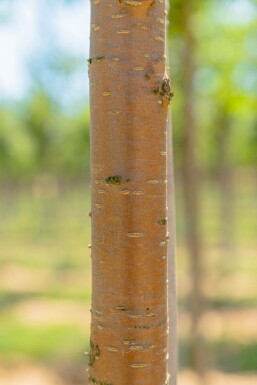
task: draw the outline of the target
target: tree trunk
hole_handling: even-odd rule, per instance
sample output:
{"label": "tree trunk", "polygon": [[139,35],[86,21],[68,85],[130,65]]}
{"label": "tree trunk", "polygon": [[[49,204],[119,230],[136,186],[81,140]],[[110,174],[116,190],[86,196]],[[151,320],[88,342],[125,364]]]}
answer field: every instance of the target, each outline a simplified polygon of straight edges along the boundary
{"label": "tree trunk", "polygon": [[229,154],[228,156],[229,149],[231,129],[229,117],[225,110],[220,117],[219,122],[219,129],[217,133],[217,149],[218,177],[218,181],[220,193],[220,236],[221,244],[224,250],[230,254],[232,250],[233,250],[233,255],[236,253],[233,249],[233,225],[234,221],[233,220],[234,215],[233,211],[234,202],[233,185],[233,181],[232,168],[229,159]]}
{"label": "tree trunk", "polygon": [[163,385],[168,383],[167,364],[167,221],[167,172],[166,168],[167,140],[167,119],[171,93],[168,79],[166,75],[165,34],[166,15],[165,2],[150,0],[143,1],[117,0],[106,1],[94,0],[92,4],[90,75],[91,121],[91,178],[92,200],[92,313],[89,365],[89,380],[90,384],[109,385]]}
{"label": "tree trunk", "polygon": [[168,228],[169,233],[168,254],[168,297],[169,319],[169,341],[168,345],[169,357],[168,367],[170,375],[170,381],[169,385],[177,385],[177,368],[178,364],[177,349],[177,308],[176,285],[176,272],[175,253],[176,237],[175,214],[175,193],[174,182],[173,149],[171,125],[169,121],[168,130],[168,147],[167,151],[168,169],[167,171],[168,175]]}
{"label": "tree trunk", "polygon": [[194,0],[189,0],[184,3],[183,16],[184,48],[184,57],[183,62],[184,69],[183,73],[184,93],[184,110],[183,114],[184,120],[184,143],[183,178],[184,200],[186,215],[186,238],[188,253],[190,258],[192,286],[190,302],[191,320],[191,328],[189,346],[189,360],[190,365],[196,372],[202,376],[204,371],[204,359],[203,348],[199,334],[199,325],[203,306],[202,291],[203,270],[199,230],[199,177],[197,168],[196,153],[196,124],[194,106],[194,88],[193,84],[195,71],[194,55],[195,45],[191,22],[191,17],[194,5]]}

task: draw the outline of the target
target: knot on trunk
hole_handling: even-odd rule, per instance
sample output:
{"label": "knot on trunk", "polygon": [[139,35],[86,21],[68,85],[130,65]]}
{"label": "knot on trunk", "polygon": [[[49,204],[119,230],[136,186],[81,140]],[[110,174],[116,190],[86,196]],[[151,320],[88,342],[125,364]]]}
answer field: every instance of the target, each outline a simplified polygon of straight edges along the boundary
{"label": "knot on trunk", "polygon": [[113,176],[111,176],[106,178],[105,180],[106,184],[111,185],[120,185],[122,181],[122,177],[117,175]]}
{"label": "knot on trunk", "polygon": [[153,90],[153,93],[161,96],[163,98],[161,99],[166,99],[170,105],[171,100],[174,95],[174,93],[175,92],[171,91],[171,86],[170,79],[168,78],[164,78],[160,86],[157,88]]}
{"label": "knot on trunk", "polygon": [[89,64],[92,64],[94,62],[100,62],[104,60],[105,58],[105,56],[98,56],[90,58],[87,60]]}
{"label": "knot on trunk", "polygon": [[104,182],[108,185],[110,186],[111,185],[119,185],[123,182],[127,182],[127,183],[131,180],[127,178],[122,178],[124,177],[117,175],[113,175],[115,176],[110,176],[106,178],[105,178]]}
{"label": "knot on trunk", "polygon": [[139,1],[135,0],[119,0],[119,3],[123,6],[129,8],[133,16],[137,18],[146,18],[149,8],[154,5],[155,0],[143,0]]}

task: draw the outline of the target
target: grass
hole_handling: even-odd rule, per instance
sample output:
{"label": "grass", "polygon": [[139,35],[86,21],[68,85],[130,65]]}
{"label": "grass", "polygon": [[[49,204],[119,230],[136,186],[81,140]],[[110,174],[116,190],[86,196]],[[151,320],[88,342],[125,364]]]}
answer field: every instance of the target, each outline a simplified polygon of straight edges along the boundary
{"label": "grass", "polygon": [[1,320],[0,337],[1,342],[0,347],[0,355],[5,358],[10,357],[11,359],[20,358],[25,359],[29,357],[41,362],[46,361],[51,361],[58,358],[58,360],[65,359],[74,359],[74,357],[82,356],[87,348],[89,335],[86,327],[85,330],[76,328],[72,325],[53,325],[43,326],[36,325],[32,327],[19,323],[14,319],[12,320],[9,319],[5,320]]}
{"label": "grass", "polygon": [[211,348],[211,354],[213,358],[216,362],[217,367],[221,370],[225,372],[231,372],[236,373],[245,372],[256,371],[257,365],[257,340],[250,343],[245,344],[241,343],[236,343],[232,340],[228,340],[224,339],[216,342]]}

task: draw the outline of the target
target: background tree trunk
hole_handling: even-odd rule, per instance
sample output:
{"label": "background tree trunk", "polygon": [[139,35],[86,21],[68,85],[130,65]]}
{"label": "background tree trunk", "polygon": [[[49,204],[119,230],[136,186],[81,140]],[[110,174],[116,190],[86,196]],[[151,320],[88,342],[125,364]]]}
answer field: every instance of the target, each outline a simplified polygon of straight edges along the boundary
{"label": "background tree trunk", "polygon": [[184,119],[183,142],[184,147],[183,152],[183,179],[184,201],[186,216],[186,239],[191,271],[192,286],[190,300],[191,322],[191,328],[189,346],[189,364],[202,378],[204,373],[204,360],[203,347],[199,332],[200,320],[203,308],[202,288],[203,274],[203,264],[201,250],[201,245],[199,231],[199,179],[196,156],[196,123],[194,105],[194,85],[193,85],[195,70],[194,54],[195,48],[195,43],[192,28],[192,15],[195,4],[193,0],[184,1],[183,12],[184,54],[184,58],[183,62],[184,70],[183,76],[184,98],[184,108],[183,115]]}
{"label": "background tree trunk", "polygon": [[218,155],[217,153],[218,181],[220,193],[220,234],[221,244],[225,251],[230,253],[233,250],[233,254],[236,252],[233,249],[233,238],[234,223],[233,219],[234,215],[234,209],[233,211],[234,203],[233,182],[232,167],[230,163],[229,156],[229,148],[231,136],[231,131],[230,120],[228,114],[223,109],[223,113],[218,120],[219,122],[219,128],[217,134],[217,147]]}
{"label": "background tree trunk", "polygon": [[[168,227],[169,238],[168,249],[168,300],[169,322],[169,328],[168,351],[169,355],[168,366],[168,371],[170,375],[170,380],[169,385],[176,385],[177,383],[178,354],[177,339],[177,306],[176,283],[176,265],[175,261],[176,237],[175,205],[174,167],[173,150],[172,127],[171,113],[168,118],[167,127],[167,167],[168,183],[167,187]],[[166,8],[169,14],[170,8],[169,0],[166,0]],[[169,43],[167,38],[166,45],[166,51],[169,53]],[[167,18],[167,32],[170,26],[169,18]],[[169,55],[167,55],[168,65],[170,65]],[[169,71],[170,71],[170,67],[168,67]]]}
{"label": "background tree trunk", "polygon": [[106,2],[92,1],[92,21],[90,69],[91,103],[91,150],[92,222],[92,310],[90,364],[89,382],[93,384],[116,385],[162,385],[168,383],[167,362],[167,210],[167,124],[168,110],[171,94],[166,71],[165,38],[166,15],[165,2],[151,0],[139,1],[120,0]]}

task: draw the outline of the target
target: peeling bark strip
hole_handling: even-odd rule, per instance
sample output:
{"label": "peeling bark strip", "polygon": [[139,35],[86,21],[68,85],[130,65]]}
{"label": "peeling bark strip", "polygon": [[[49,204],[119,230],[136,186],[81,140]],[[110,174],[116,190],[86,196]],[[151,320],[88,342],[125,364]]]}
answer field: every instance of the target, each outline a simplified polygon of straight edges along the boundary
{"label": "peeling bark strip", "polygon": [[167,13],[164,0],[93,0],[91,4],[91,49],[89,63],[91,111],[91,150],[92,222],[92,311],[89,383],[99,385],[168,385],[167,356],[168,315],[167,310],[167,257],[167,195],[167,174],[166,167],[168,110],[172,93],[166,72],[165,33]]}

